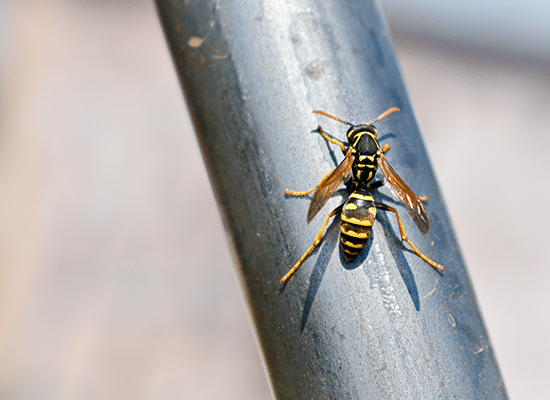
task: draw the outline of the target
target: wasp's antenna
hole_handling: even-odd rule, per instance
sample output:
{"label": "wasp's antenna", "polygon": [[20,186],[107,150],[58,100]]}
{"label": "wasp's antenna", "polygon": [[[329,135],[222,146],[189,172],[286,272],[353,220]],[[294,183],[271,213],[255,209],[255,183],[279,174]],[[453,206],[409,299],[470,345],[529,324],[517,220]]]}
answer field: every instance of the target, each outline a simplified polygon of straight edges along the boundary
{"label": "wasp's antenna", "polygon": [[390,114],[394,112],[400,111],[400,109],[396,107],[394,107],[389,109],[375,119],[367,123],[367,125],[372,125],[378,121],[384,118]]}
{"label": "wasp's antenna", "polygon": [[352,127],[355,127],[355,125],[351,123],[344,121],[325,112],[317,110],[314,110],[313,113],[319,114],[335,120],[342,123],[346,124]]}

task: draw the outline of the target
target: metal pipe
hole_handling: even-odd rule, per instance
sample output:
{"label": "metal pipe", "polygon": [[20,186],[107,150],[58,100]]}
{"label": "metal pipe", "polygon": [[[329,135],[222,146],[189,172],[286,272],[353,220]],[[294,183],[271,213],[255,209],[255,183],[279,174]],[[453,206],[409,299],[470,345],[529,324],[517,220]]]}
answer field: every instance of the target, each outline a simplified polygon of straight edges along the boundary
{"label": "metal pipe", "polygon": [[[366,398],[421,398],[506,399],[505,389],[476,302],[475,296],[420,136],[394,54],[388,29],[376,1],[343,1],[157,0],[157,7],[176,64],[251,311],[275,395],[277,399]],[[338,244],[339,218],[330,223],[323,242],[285,286],[278,281],[311,244],[325,216],[340,200],[337,195],[308,226],[306,216],[310,198],[285,197],[284,189],[301,190],[312,188],[340,159],[338,147],[327,144],[316,130],[319,123],[332,136],[344,141],[346,127],[311,111],[321,109],[353,123],[366,122],[394,105],[402,110],[377,123],[380,142],[392,145],[387,157],[392,166],[417,194],[430,197],[426,205],[431,223],[429,235],[425,238],[385,186],[374,193],[376,199],[392,203],[400,210],[408,237],[424,253],[447,268],[441,275],[402,245],[394,215],[380,210],[371,241],[356,260],[346,264]]]}

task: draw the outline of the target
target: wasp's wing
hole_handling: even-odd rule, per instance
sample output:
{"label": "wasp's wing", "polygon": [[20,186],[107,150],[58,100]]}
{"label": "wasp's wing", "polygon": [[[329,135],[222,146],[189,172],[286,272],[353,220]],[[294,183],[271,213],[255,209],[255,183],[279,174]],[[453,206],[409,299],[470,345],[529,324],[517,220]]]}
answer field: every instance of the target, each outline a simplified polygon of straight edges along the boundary
{"label": "wasp's wing", "polygon": [[426,210],[422,201],[408,186],[391,167],[383,154],[381,154],[378,160],[378,164],[386,177],[386,180],[390,183],[396,194],[422,233],[426,236],[429,231],[429,222]]}
{"label": "wasp's wing", "polygon": [[355,158],[350,147],[347,152],[343,161],[337,167],[319,183],[317,188],[314,193],[313,197],[308,210],[307,220],[308,224],[322,208],[339,187],[346,174],[348,174]]}

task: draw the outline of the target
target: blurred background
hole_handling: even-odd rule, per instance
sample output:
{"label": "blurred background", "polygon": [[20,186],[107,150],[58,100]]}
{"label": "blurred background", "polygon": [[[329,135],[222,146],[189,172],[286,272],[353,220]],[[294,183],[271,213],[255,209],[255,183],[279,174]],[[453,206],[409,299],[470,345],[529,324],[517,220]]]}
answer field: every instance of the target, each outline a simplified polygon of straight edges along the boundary
{"label": "blurred background", "polygon": [[[271,394],[237,274],[153,1],[57,1],[3,0],[0,9],[0,398],[57,399],[134,399],[138,398],[187,399],[271,399]],[[431,0],[383,0],[402,71],[469,270],[509,395],[515,399],[547,398],[550,391],[550,289],[550,232],[550,173],[550,3],[544,0],[465,0],[446,2]]]}

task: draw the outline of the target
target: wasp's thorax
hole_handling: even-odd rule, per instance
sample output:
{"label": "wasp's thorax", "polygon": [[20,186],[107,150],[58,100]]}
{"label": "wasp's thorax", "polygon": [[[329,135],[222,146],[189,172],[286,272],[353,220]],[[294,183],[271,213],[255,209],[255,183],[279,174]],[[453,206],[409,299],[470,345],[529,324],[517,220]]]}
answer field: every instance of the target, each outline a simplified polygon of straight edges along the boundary
{"label": "wasp's thorax", "polygon": [[365,124],[359,124],[349,129],[347,133],[348,141],[350,145],[354,150],[355,159],[352,166],[352,170],[353,180],[356,181],[355,186],[366,187],[370,184],[376,173],[378,165],[378,158],[381,152],[377,137],[377,130],[373,125]]}

